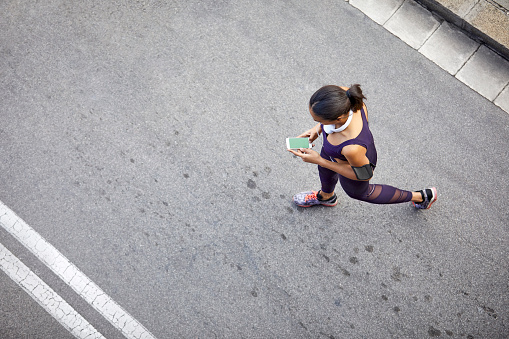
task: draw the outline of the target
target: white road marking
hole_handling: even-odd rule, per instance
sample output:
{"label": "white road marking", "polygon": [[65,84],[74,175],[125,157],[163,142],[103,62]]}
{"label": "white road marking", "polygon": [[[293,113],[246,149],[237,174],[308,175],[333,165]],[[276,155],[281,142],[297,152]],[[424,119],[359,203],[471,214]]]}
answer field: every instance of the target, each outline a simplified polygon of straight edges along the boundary
{"label": "white road marking", "polygon": [[0,225],[18,240],[40,260],[95,309],[127,338],[132,339],[156,339],[144,326],[135,319],[105,293],[92,281],[73,264],[34,230],[5,205],[0,200]]}
{"label": "white road marking", "polygon": [[0,268],[15,282],[22,288],[63,326],[77,338],[90,339],[96,339],[105,338],[64,300],[6,248],[0,243]]}

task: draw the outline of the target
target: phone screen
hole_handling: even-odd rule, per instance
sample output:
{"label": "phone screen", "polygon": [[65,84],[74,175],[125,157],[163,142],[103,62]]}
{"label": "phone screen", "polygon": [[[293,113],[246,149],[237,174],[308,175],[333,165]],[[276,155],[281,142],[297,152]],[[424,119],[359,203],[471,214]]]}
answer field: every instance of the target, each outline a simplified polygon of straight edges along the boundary
{"label": "phone screen", "polygon": [[313,145],[310,145],[309,140],[309,138],[288,138],[286,139],[287,149],[290,149],[309,148]]}

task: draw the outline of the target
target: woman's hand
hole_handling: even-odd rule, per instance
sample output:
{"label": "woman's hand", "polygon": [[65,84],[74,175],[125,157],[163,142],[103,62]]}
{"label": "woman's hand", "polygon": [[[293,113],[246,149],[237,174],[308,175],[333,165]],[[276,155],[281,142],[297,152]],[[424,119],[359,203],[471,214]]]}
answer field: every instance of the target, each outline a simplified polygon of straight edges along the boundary
{"label": "woman's hand", "polygon": [[307,137],[309,138],[309,142],[311,143],[318,138],[319,134],[318,131],[319,125],[318,125],[314,127],[305,132],[298,136],[296,136],[300,138],[303,137]]}
{"label": "woman's hand", "polygon": [[309,163],[318,164],[319,162],[322,158],[319,153],[313,150],[306,148],[302,148],[298,150],[288,150],[288,151],[301,158],[305,162]]}

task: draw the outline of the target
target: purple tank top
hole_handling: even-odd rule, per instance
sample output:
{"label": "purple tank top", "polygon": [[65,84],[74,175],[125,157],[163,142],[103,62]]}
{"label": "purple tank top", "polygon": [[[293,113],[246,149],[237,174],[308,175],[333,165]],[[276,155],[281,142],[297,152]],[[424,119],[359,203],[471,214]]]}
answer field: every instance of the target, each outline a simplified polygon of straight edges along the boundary
{"label": "purple tank top", "polygon": [[366,155],[369,160],[371,164],[376,166],[377,158],[377,154],[375,146],[373,137],[369,129],[368,122],[365,115],[364,108],[362,108],[361,111],[362,120],[363,124],[362,129],[358,136],[352,139],[347,140],[338,145],[333,145],[329,143],[327,139],[327,135],[324,130],[322,123],[321,127],[323,136],[323,150],[330,158],[330,160],[335,162],[334,158],[337,158],[341,160],[346,161],[345,156],[341,154],[343,147],[350,145],[359,145],[367,149]]}

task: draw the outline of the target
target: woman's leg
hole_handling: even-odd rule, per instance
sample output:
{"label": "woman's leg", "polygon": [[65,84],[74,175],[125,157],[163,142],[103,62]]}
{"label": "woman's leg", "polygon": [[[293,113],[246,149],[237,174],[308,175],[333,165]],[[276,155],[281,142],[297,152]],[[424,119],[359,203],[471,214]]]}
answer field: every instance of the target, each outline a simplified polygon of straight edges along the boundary
{"label": "woman's leg", "polygon": [[[339,175],[338,173],[323,167],[318,166],[319,176],[321,184],[321,191],[323,195],[328,196],[332,196],[334,192],[336,186],[339,179]],[[330,157],[326,154],[322,148],[321,154],[319,154],[325,159],[330,161]]]}
{"label": "woman's leg", "polygon": [[[338,181],[339,180],[344,191],[351,197],[355,199],[375,204],[389,204],[402,203],[412,201],[415,207],[421,209],[428,209],[435,200],[436,202],[437,194],[435,188],[427,189],[417,192],[413,192],[399,189],[393,186],[377,184],[371,184],[367,181],[359,181],[346,178],[331,170],[318,166],[321,188],[320,192],[313,191],[307,192],[302,192],[294,196],[294,201],[298,206],[305,207],[316,205],[335,206],[337,203],[337,198],[334,191]],[[330,159],[322,149],[321,156],[329,161]]]}
{"label": "woman's leg", "polygon": [[[327,206],[331,207],[337,205],[337,197],[334,192],[337,183],[339,179],[339,175],[338,173],[322,167],[318,166],[320,180],[321,182],[321,191],[313,191],[301,192],[297,194],[293,197],[293,201],[300,207],[308,207],[316,205],[320,205]],[[321,156],[326,159],[330,159],[325,153],[322,148]]]}
{"label": "woman's leg", "polygon": [[342,176],[339,179],[343,190],[352,198],[363,201],[376,204],[390,204],[408,202],[413,200],[417,202],[423,201],[419,193],[403,190],[388,185],[370,184],[366,181],[355,181]]}

